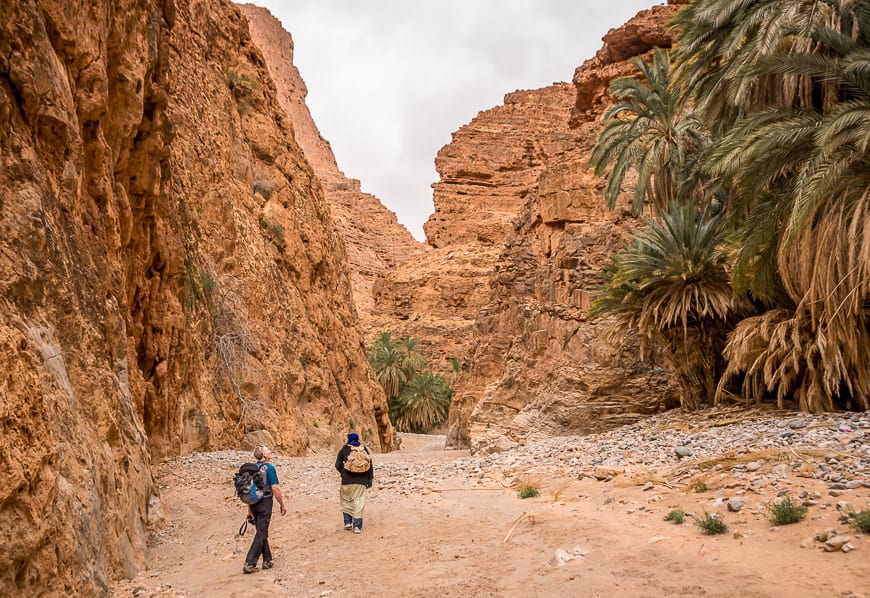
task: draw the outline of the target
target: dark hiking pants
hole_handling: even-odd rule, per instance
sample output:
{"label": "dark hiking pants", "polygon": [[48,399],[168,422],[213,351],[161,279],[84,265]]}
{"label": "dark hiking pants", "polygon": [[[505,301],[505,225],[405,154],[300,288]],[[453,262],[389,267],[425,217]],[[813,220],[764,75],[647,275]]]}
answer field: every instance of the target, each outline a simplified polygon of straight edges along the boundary
{"label": "dark hiking pants", "polygon": [[272,514],[273,497],[269,496],[262,499],[251,507],[253,513],[256,519],[256,533],[246,557],[245,563],[253,566],[257,565],[260,556],[262,555],[264,563],[272,560],[272,555],[268,541],[268,534],[270,522]]}

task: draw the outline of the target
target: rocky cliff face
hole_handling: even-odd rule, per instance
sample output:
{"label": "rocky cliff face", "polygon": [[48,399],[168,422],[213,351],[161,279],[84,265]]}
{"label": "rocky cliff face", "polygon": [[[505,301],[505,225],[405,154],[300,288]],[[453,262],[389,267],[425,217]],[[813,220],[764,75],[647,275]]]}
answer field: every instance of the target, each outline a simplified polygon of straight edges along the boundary
{"label": "rocky cliff face", "polygon": [[435,165],[441,179],[433,185],[435,212],[424,226],[428,242],[434,249],[401,265],[376,281],[373,290],[376,305],[375,314],[389,324],[383,325],[396,332],[423,340],[425,354],[439,367],[447,368],[446,359],[453,358],[464,360],[474,348],[474,320],[489,297],[489,284],[496,261],[518,211],[548,161],[560,150],[561,138],[568,130],[568,115],[575,97],[572,85],[561,83],[539,90],[514,92],[506,96],[504,105],[482,112],[470,123],[454,133],[452,142],[439,152]]}
{"label": "rocky cliff face", "polygon": [[249,4],[241,4],[240,8],[249,21],[252,39],[262,52],[277,89],[279,102],[292,120],[295,138],[324,188],[324,194],[337,229],[346,245],[354,299],[365,337],[369,340],[387,324],[383,319],[374,319],[373,281],[404,262],[427,252],[428,246],[416,241],[403,225],[399,224],[394,213],[383,206],[376,196],[360,191],[360,181],[348,178],[340,171],[328,142],[320,134],[305,103],[306,86],[293,62],[293,41],[291,36],[268,10]]}
{"label": "rocky cliff face", "polygon": [[587,319],[591,292],[598,284],[598,274],[612,255],[625,243],[626,234],[638,224],[623,206],[611,213],[602,198],[603,182],[593,175],[587,161],[600,129],[600,116],[609,104],[608,88],[613,78],[636,74],[628,59],[671,44],[665,25],[676,10],[673,6],[660,6],[643,12],[624,26],[607,34],[602,51],[575,71],[572,105],[561,115],[571,128],[553,138],[552,147],[522,205],[515,213],[514,227],[497,259],[488,302],[480,310],[475,324],[476,344],[469,371],[458,388],[451,409],[448,445],[469,446],[476,451],[500,450],[538,436],[598,431],[628,423],[676,404],[671,380],[660,368],[639,362],[636,347],[617,348],[606,336],[606,322]]}
{"label": "rocky cliff face", "polygon": [[146,526],[163,511],[149,471],[153,460],[189,451],[274,442],[284,453],[297,454],[338,441],[352,419],[365,437],[384,450],[394,445],[383,394],[367,366],[352,301],[344,246],[323,199],[322,188],[298,146],[260,54],[238,9],[222,0],[93,1],[84,8],[53,0],[25,0],[6,4],[0,32],[0,214],[0,438],[0,587],[48,596],[106,595],[109,579],[142,569]]}

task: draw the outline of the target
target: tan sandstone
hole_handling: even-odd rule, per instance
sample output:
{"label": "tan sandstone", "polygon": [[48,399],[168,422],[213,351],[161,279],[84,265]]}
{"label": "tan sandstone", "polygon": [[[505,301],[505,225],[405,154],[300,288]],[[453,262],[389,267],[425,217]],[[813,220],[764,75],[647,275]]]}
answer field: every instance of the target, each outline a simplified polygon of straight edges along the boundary
{"label": "tan sandstone", "polygon": [[562,137],[568,130],[568,114],[574,98],[573,87],[564,82],[540,90],[518,91],[506,95],[504,105],[480,112],[472,121],[454,133],[452,142],[440,150],[435,163],[441,179],[433,185],[434,213],[424,227],[432,251],[402,264],[376,281],[373,290],[376,305],[375,316],[381,318],[384,329],[421,339],[426,354],[438,369],[450,371],[449,359],[454,358],[463,363],[473,350],[475,319],[488,298],[493,269],[502,246],[513,226],[512,221],[548,160],[561,151]]}
{"label": "tan sandstone", "polygon": [[597,139],[601,115],[610,103],[608,89],[612,79],[637,73],[629,59],[671,44],[666,23],[677,10],[671,6],[656,6],[605,36],[603,48],[575,72],[573,106],[562,115],[571,127],[558,137],[558,151],[552,151],[515,215],[513,232],[508,236],[494,268],[489,298],[476,317],[476,335],[468,373],[459,384],[451,409],[448,442],[449,446],[470,446],[473,451],[500,451],[542,436],[597,432],[628,423],[675,405],[674,385],[658,364],[641,362],[636,340],[621,348],[607,336],[607,320],[589,321],[590,297],[599,283],[599,273],[637,225],[623,201],[612,213],[603,203],[603,183],[588,166],[589,154]]}

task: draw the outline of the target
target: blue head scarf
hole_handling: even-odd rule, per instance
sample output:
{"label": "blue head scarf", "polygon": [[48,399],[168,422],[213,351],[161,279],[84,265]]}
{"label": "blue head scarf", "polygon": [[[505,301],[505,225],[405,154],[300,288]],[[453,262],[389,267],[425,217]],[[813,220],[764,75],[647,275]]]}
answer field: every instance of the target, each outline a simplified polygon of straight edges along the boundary
{"label": "blue head scarf", "polygon": [[360,446],[358,434],[353,432],[348,434],[347,435],[347,444],[354,446]]}

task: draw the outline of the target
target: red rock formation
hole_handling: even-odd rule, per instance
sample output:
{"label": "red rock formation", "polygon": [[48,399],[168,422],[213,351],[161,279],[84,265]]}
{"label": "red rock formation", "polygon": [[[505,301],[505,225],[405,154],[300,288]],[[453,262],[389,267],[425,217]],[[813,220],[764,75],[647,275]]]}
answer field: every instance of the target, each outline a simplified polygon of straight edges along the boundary
{"label": "red rock formation", "polygon": [[668,5],[642,12],[626,25],[607,34],[603,49],[574,73],[576,94],[571,111],[571,131],[560,135],[559,151],[551,152],[517,216],[514,232],[509,236],[496,263],[489,301],[481,310],[476,322],[475,348],[469,371],[455,394],[450,416],[449,446],[471,446],[472,450],[499,450],[540,435],[555,435],[596,431],[627,423],[670,406],[676,400],[673,387],[661,368],[639,362],[636,347],[617,348],[606,336],[606,322],[587,320],[591,291],[599,284],[597,275],[637,223],[623,206],[611,213],[602,198],[603,181],[593,175],[587,161],[600,129],[600,116],[609,104],[608,89],[612,79],[637,73],[627,60],[650,51],[655,46],[670,47],[670,40],[665,25],[676,10]]}
{"label": "red rock formation", "polygon": [[143,566],[146,526],[161,504],[150,474],[151,460],[191,451],[273,441],[284,453],[297,454],[338,441],[351,417],[368,440],[386,450],[394,445],[384,397],[367,364],[352,301],[344,246],[323,199],[321,186],[296,143],[260,54],[238,9],[224,0],[92,1],[83,8],[55,0],[25,0],[8,4],[0,28],[0,316],[0,523],[5,535],[0,551],[0,585],[9,593],[27,592],[45,596],[106,595],[109,578],[133,574]]}
{"label": "red rock formation", "polygon": [[435,211],[424,227],[429,244],[437,248],[468,243],[483,246],[500,246],[511,229],[511,220],[515,217],[524,195],[535,182],[546,161],[559,147],[559,133],[567,131],[566,107],[573,100],[574,90],[569,84],[558,83],[546,88],[530,91],[519,91],[506,95],[504,105],[482,112],[468,124],[453,134],[452,141],[439,152],[435,164],[441,179],[433,185]]}
{"label": "red rock formation", "polygon": [[405,261],[425,253],[428,247],[414,239],[404,226],[399,224],[394,213],[384,207],[375,196],[360,191],[360,181],[347,178],[339,169],[329,143],[320,134],[305,103],[307,89],[293,62],[293,42],[291,36],[267,10],[250,4],[241,4],[240,8],[250,22],[252,39],[262,51],[268,68],[277,87],[279,101],[292,120],[295,137],[321,183],[336,226],[347,248],[354,299],[364,332],[367,339],[377,333],[384,322],[373,320],[374,301],[372,295],[372,287],[375,279]]}
{"label": "red rock formation", "polygon": [[474,347],[474,321],[487,299],[494,266],[501,247],[512,228],[512,220],[549,159],[562,150],[563,137],[568,131],[568,115],[574,96],[573,87],[563,82],[540,90],[516,92],[506,95],[504,105],[482,112],[470,123],[453,134],[453,141],[439,152],[435,163],[441,179],[433,185],[435,212],[424,226],[428,242],[436,249],[406,262],[376,281],[373,289],[376,305],[375,314],[384,329],[421,339],[425,352],[438,368],[447,369],[449,358],[464,359]]}

